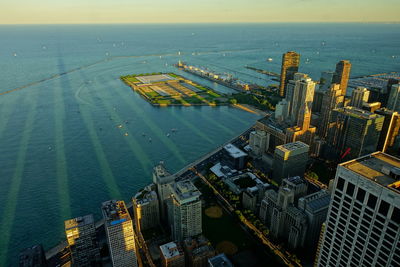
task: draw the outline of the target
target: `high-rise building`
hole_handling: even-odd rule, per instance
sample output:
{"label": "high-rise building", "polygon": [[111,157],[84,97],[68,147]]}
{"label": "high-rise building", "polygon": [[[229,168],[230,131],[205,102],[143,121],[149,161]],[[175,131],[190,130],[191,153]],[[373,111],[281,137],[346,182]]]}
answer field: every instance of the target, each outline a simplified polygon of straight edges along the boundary
{"label": "high-rise building", "polygon": [[294,249],[303,246],[306,239],[307,229],[308,227],[306,214],[295,206],[298,199],[306,194],[307,190],[307,185],[305,181],[299,177],[290,177],[292,178],[285,179],[277,192],[273,188],[266,191],[264,200],[262,201],[260,209],[260,217],[269,228],[272,235],[276,238],[280,238],[286,241],[289,246]]}
{"label": "high-rise building", "polygon": [[251,154],[256,157],[261,157],[266,151],[266,147],[268,140],[267,141],[268,138],[266,132],[262,131],[252,131],[250,134],[249,140],[249,144],[251,148]]}
{"label": "high-rise building", "polygon": [[44,250],[43,251],[43,246],[39,244],[28,248],[19,253],[19,267],[48,267],[47,263]]}
{"label": "high-rise building", "polygon": [[278,122],[282,122],[286,120],[288,118],[288,114],[289,104],[286,99],[282,99],[281,101],[276,104],[275,108],[275,112],[274,116],[275,118]]}
{"label": "high-rise building", "polygon": [[369,102],[368,101],[370,93],[370,91],[366,88],[362,87],[358,87],[352,91],[351,101],[350,102],[350,106],[356,107],[358,108],[362,108],[363,103]]}
{"label": "high-rise building", "polygon": [[100,266],[100,252],[96,238],[96,230],[94,222],[93,215],[88,215],[76,218],[65,221],[65,232],[70,251],[71,251],[72,262],[73,266]]}
{"label": "high-rise building", "polygon": [[336,67],[335,74],[332,82],[340,85],[341,92],[345,97],[346,93],[348,82],[350,75],[351,65],[350,61],[346,60],[342,60],[336,64]]}
{"label": "high-rise building", "polygon": [[248,154],[244,152],[233,144],[229,143],[223,147],[224,152],[222,161],[224,161],[222,162],[231,168],[237,170],[241,170],[245,167],[246,161]]}
{"label": "high-rise building", "polygon": [[383,108],[384,109],[379,109],[375,111],[375,113],[384,116],[384,120],[381,133],[379,139],[377,147],[377,151],[381,151],[384,152],[395,144],[396,138],[399,134],[400,128],[400,114],[397,112],[393,111]]}
{"label": "high-rise building", "polygon": [[160,224],[160,214],[159,203],[157,195],[155,191],[155,185],[151,185],[146,187],[135,195],[132,200],[133,204],[133,208],[136,228],[139,231],[141,231],[156,227]]}
{"label": "high-rise building", "polygon": [[178,241],[182,241],[186,238],[198,235],[202,233],[202,214],[201,207],[200,192],[190,181],[186,180],[187,181],[180,181],[170,185],[171,189],[171,195],[168,204],[168,209],[169,223],[171,226],[171,230],[173,238]]}
{"label": "high-rise building", "polygon": [[183,251],[179,245],[177,243],[173,242],[169,242],[159,247],[161,252],[160,254],[161,258],[161,262],[163,267],[184,267],[185,265],[185,259]]}
{"label": "high-rise building", "polygon": [[391,88],[387,106],[388,109],[395,111],[400,112],[400,84],[393,84]]}
{"label": "high-rise building", "polygon": [[318,242],[319,237],[322,225],[326,219],[330,201],[330,195],[327,191],[321,190],[303,197],[299,198],[298,203],[298,209],[303,211],[307,218],[307,234],[305,240],[305,244],[307,249],[314,250]]}
{"label": "high-rise building", "polygon": [[319,84],[319,90],[323,92],[328,90],[331,88],[331,84],[333,83],[335,75],[335,72],[327,71],[325,71],[321,73],[320,83]]}
{"label": "high-rise building", "polygon": [[318,129],[318,133],[320,137],[325,138],[327,134],[329,124],[332,110],[343,107],[344,101],[344,97],[341,92],[340,85],[338,84],[332,84],[328,91],[325,92],[323,98],[322,103],[321,116],[320,123]]}
{"label": "high-rise building", "polygon": [[297,52],[290,51],[284,54],[283,55],[282,60],[281,73],[279,90],[279,94],[281,97],[285,97],[285,91],[286,85],[288,81],[293,79],[294,77],[294,73],[298,72],[298,70],[300,62],[300,56]]}
{"label": "high-rise building", "polygon": [[379,102],[365,103],[365,101],[362,105],[361,109],[366,110],[372,113],[375,113],[375,111],[381,108],[381,103]]}
{"label": "high-rise building", "polygon": [[321,91],[323,90],[317,89],[319,90],[315,90],[314,95],[313,101],[312,104],[312,112],[315,113],[320,113],[322,109],[322,105],[323,97],[325,93],[328,90]]}
{"label": "high-rise building", "polygon": [[110,200],[102,203],[102,211],[110,255],[114,267],[119,267],[138,266],[136,247],[135,239],[135,235],[131,218],[124,202],[122,201]]}
{"label": "high-rise building", "polygon": [[377,151],[376,149],[383,124],[384,118],[383,116],[353,107],[344,107],[332,111],[327,140],[331,148],[331,154],[334,155],[343,157],[347,156],[347,159],[354,158]]}
{"label": "high-rise building", "polygon": [[299,176],[303,177],[309,157],[309,146],[303,142],[297,141],[297,142],[280,145],[275,148],[273,166],[273,176],[274,180],[280,183],[284,178],[295,176]]}
{"label": "high-rise building", "polygon": [[224,253],[220,254],[219,254],[214,257],[209,259],[208,261],[209,267],[233,267],[233,265],[231,262]]}
{"label": "high-rise building", "polygon": [[320,267],[333,266],[400,266],[400,164],[400,160],[380,152],[376,152],[341,164],[337,168],[336,176],[325,228],[316,261],[316,265]]}
{"label": "high-rise building", "polygon": [[175,177],[168,172],[164,166],[164,162],[160,162],[157,166],[154,167],[153,172],[153,182],[156,186],[156,190],[158,197],[159,201],[160,213],[160,219],[165,222],[167,221],[167,212],[166,201],[170,196],[171,192],[170,191],[170,187],[169,185],[175,181]]}

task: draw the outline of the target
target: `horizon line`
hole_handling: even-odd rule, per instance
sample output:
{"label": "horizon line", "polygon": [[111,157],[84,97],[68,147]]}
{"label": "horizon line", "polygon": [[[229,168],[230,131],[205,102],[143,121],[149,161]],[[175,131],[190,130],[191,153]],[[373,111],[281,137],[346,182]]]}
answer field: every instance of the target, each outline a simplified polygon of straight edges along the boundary
{"label": "horizon line", "polygon": [[13,25],[20,25],[24,26],[35,25],[55,25],[53,26],[60,25],[160,25],[164,24],[169,25],[202,24],[315,24],[319,23],[328,24],[338,24],[342,23],[357,24],[400,24],[400,21],[268,21],[264,22],[94,22],[60,23],[0,23],[0,26]]}

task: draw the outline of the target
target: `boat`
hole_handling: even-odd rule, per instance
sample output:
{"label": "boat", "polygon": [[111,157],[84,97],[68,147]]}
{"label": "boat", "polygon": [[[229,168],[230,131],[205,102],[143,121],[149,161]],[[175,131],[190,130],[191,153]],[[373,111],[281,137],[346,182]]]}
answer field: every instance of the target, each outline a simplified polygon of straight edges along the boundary
{"label": "boat", "polygon": [[152,140],[153,139],[149,138],[149,142],[152,142]]}
{"label": "boat", "polygon": [[118,128],[122,128],[123,127],[121,123],[119,126],[118,124]]}
{"label": "boat", "polygon": [[123,135],[128,136],[129,134],[127,132]]}
{"label": "boat", "polygon": [[272,62],[274,60],[272,58],[268,58],[267,60],[268,62]]}
{"label": "boat", "polygon": [[170,134],[168,132],[166,136],[169,137],[170,137]]}

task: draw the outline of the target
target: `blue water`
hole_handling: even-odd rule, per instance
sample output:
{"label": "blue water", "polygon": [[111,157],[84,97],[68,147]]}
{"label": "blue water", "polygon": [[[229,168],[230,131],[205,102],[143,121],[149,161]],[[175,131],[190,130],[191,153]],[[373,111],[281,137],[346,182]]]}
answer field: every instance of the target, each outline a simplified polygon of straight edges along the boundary
{"label": "blue water", "polygon": [[[172,65],[180,59],[192,64],[201,65],[220,72],[229,72],[244,80],[267,85],[275,82],[268,77],[243,68],[248,65],[279,73],[281,54],[289,50],[299,51],[302,56],[301,70],[317,80],[321,71],[334,69],[336,61],[349,58],[353,64],[352,75],[372,74],[400,70],[400,24],[259,24],[253,25],[153,25],[39,26],[0,26],[0,93],[23,87],[23,89],[0,96],[0,204],[0,266],[12,266],[16,264],[18,252],[25,247],[41,242],[48,249],[64,239],[63,220],[93,212],[99,219],[101,202],[113,198],[121,198],[128,201],[137,190],[151,181],[151,166],[163,159],[172,173],[251,126],[259,116],[228,107],[190,107],[154,108],[117,79],[122,75],[138,73],[177,71]],[[223,92],[232,91],[227,88],[184,73],[186,77]],[[178,133],[171,133],[171,128],[178,128]],[[271,56],[272,62],[265,61]]]}

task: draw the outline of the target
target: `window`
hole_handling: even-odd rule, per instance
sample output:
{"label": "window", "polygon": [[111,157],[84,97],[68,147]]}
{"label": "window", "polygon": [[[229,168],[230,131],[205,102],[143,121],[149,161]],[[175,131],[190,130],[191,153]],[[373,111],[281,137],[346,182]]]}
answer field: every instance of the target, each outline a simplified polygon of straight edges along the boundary
{"label": "window", "polygon": [[379,214],[380,212],[383,216],[387,216],[390,206],[388,203],[382,200],[379,207]]}
{"label": "window", "polygon": [[370,193],[367,204],[371,209],[375,209],[377,201],[377,197],[371,194]]}
{"label": "window", "polygon": [[358,188],[356,199],[361,202],[363,202],[366,194],[365,190],[364,190],[360,188]]}
{"label": "window", "polygon": [[340,177],[338,177],[338,181],[337,184],[336,189],[343,191],[345,180]]}
{"label": "window", "polygon": [[349,182],[348,181],[346,192],[347,195],[352,196],[353,196],[354,193],[355,185]]}
{"label": "window", "polygon": [[392,214],[391,219],[398,224],[400,224],[400,209],[396,207],[395,206]]}

